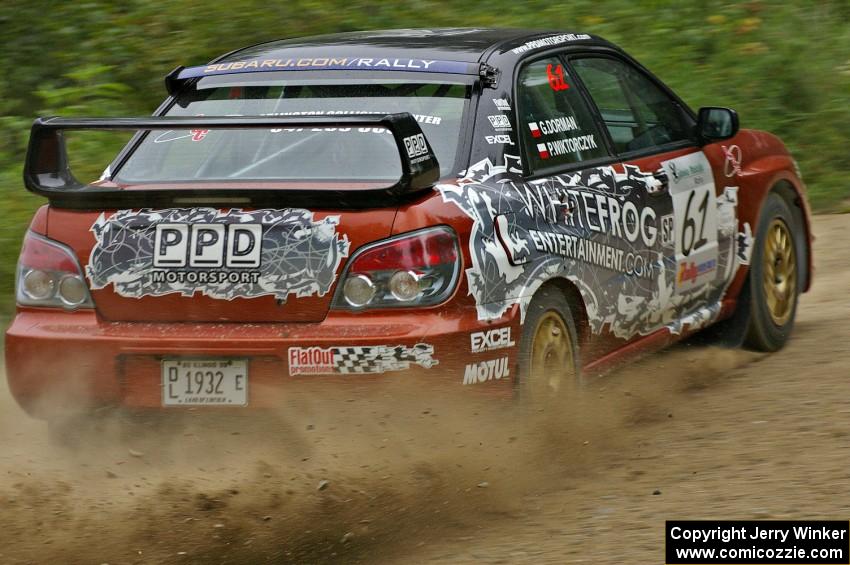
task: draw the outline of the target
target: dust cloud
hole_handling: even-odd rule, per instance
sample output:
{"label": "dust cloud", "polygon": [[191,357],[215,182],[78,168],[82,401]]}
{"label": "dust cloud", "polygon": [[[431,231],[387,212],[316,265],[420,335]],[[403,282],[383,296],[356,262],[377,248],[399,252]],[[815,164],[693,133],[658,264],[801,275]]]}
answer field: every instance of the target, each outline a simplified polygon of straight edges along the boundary
{"label": "dust cloud", "polygon": [[[117,418],[107,420],[106,427],[71,449],[48,445],[46,425],[21,413],[4,389],[0,389],[0,562],[5,563],[389,563],[406,562],[496,563],[648,563],[663,560],[663,524],[666,519],[820,519],[845,516],[850,488],[847,391],[847,334],[850,249],[846,244],[847,216],[817,217],[816,285],[802,300],[795,333],[785,350],[773,355],[701,346],[688,342],[582,385],[563,406],[538,413],[506,400],[477,397],[460,387],[452,394],[408,386],[399,378],[378,386],[281,398],[276,412],[244,418],[181,412],[182,416],[127,426]],[[73,405],[73,387],[56,405]]]}
{"label": "dust cloud", "polygon": [[568,488],[571,482],[636,448],[630,430],[670,418],[678,396],[718,384],[729,370],[753,360],[754,353],[683,346],[581,386],[559,410],[530,409],[509,399],[482,398],[460,387],[455,394],[428,392],[399,380],[351,390],[281,398],[278,410],[246,416],[188,411],[149,421],[128,421],[123,417],[108,417],[71,445],[54,445],[47,441],[46,424],[23,415],[5,390],[0,393],[0,529],[2,562],[157,563],[212,562],[216,563],[279,562],[391,561],[453,533],[475,530],[482,521],[500,520],[528,506],[528,496]]}

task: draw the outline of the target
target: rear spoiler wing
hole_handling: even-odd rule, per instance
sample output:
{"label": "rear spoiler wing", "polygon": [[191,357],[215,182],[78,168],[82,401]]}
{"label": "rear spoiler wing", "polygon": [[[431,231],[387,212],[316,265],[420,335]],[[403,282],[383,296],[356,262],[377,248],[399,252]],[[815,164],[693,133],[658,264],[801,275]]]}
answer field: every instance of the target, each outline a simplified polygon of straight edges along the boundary
{"label": "rear spoiler wing", "polygon": [[188,82],[209,76],[280,71],[289,72],[312,71],[369,71],[373,72],[394,71],[467,75],[480,77],[485,87],[496,88],[499,71],[486,63],[473,63],[457,61],[406,59],[387,59],[375,60],[367,58],[345,58],[310,58],[295,60],[272,59],[222,62],[213,61],[209,65],[190,67],[179,66],[166,76],[164,82],[169,95],[176,96]]}
{"label": "rear spoiler wing", "polygon": [[[340,115],[316,117],[156,117],[134,118],[38,118],[33,122],[24,169],[24,182],[27,189],[48,199],[53,207],[78,209],[167,206],[176,200],[193,201],[206,204],[244,202],[258,206],[267,203],[292,203],[316,198],[317,192],[331,198],[337,196],[344,199],[343,206],[372,200],[379,204],[386,204],[386,197],[396,197],[430,188],[438,181],[440,169],[436,156],[415,119],[409,112],[383,115]],[[245,188],[193,188],[173,190],[152,187],[128,189],[87,184],[77,181],[69,167],[64,130],[159,130],[348,127],[377,127],[385,127],[393,136],[400,156],[402,175],[396,183],[386,188],[346,190],[323,189],[313,190],[287,190],[252,188],[247,180]]]}

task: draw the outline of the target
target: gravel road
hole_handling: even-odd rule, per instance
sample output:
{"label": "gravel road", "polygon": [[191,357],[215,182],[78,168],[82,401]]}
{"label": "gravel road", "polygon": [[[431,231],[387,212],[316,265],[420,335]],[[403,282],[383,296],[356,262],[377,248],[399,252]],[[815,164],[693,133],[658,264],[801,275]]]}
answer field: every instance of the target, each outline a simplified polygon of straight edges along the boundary
{"label": "gravel road", "polygon": [[118,443],[104,441],[73,451],[48,446],[44,424],[23,415],[2,387],[0,402],[0,563],[264,563],[305,562],[424,563],[662,563],[665,519],[848,519],[850,515],[850,242],[850,215],[816,217],[816,274],[814,290],[802,297],[794,337],[784,350],[773,355],[684,344],[590,383],[566,414],[519,414],[510,404],[430,397],[394,384],[355,397],[335,399],[288,399],[281,412],[260,426],[235,427],[229,422],[198,420]]}

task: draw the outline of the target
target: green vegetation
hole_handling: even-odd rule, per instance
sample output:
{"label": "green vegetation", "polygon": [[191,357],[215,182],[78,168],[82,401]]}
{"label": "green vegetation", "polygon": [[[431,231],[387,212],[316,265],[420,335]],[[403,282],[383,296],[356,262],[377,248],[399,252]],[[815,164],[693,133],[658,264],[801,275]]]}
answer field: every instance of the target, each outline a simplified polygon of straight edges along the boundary
{"label": "green vegetation", "polygon": [[[850,154],[846,146],[850,124],[850,0],[713,2],[705,0],[574,0],[567,2],[490,0],[486,2],[410,0],[389,1],[345,0],[289,0],[282,2],[247,0],[213,3],[188,0],[47,2],[43,0],[5,0],[0,15],[0,58],[6,70],[0,76],[0,189],[5,209],[0,226],[0,313],[9,311],[14,268],[22,234],[40,199],[26,193],[19,178],[30,122],[37,115],[128,116],[150,114],[164,97],[163,76],[178,64],[199,65],[222,53],[253,43],[285,37],[354,30],[399,27],[488,26],[544,28],[596,33],[621,45],[680,93],[692,106],[727,105],[740,111],[743,126],[767,130],[780,135],[800,162],[816,210],[840,209],[850,196]],[[86,174],[97,174],[108,162],[114,144],[99,140],[75,146],[77,160],[87,162]]]}

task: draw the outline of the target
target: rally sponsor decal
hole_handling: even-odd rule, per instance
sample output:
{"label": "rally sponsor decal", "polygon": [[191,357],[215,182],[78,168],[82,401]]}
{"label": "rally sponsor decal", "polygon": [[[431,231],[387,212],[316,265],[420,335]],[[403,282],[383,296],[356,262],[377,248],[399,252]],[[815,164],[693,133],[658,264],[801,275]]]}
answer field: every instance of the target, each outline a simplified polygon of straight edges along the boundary
{"label": "rally sponsor decal", "polygon": [[743,231],[739,232],[737,235],[738,248],[737,255],[740,264],[749,265],[752,251],[753,239],[751,227],[749,223],[745,223],[743,226]]}
{"label": "rally sponsor decal", "polygon": [[658,268],[655,257],[649,252],[628,251],[603,243],[564,233],[529,230],[529,234],[534,248],[539,252],[568,258],[616,272],[627,273],[633,276],[648,279],[656,278]]}
{"label": "rally sponsor decal", "polygon": [[428,154],[428,148],[427,143],[423,134],[417,134],[403,138],[403,142],[406,149],[407,154],[410,159],[414,159],[421,156]]}
{"label": "rally sponsor decal", "polygon": [[[390,131],[383,126],[375,127],[352,127],[318,126],[307,128],[302,127],[286,128],[272,128],[266,131],[273,133],[299,133],[304,132],[324,134],[357,133],[392,135]],[[385,115],[394,113],[394,111],[334,110],[306,110],[298,111],[261,113],[257,115],[268,117],[306,117],[347,115]],[[183,130],[165,130],[152,137],[153,143],[160,144],[186,139],[196,142],[204,140],[211,130],[194,129],[187,133]],[[423,114],[411,114],[419,124],[438,126],[442,124],[443,117],[439,116]],[[238,116],[237,113],[230,116]]]}
{"label": "rally sponsor decal", "polygon": [[204,69],[204,74],[211,74],[219,72],[243,70],[247,71],[265,69],[317,68],[381,68],[401,70],[429,70],[432,65],[439,61],[420,59],[358,58],[346,58],[320,57],[322,58],[286,58],[229,62],[207,65]]}
{"label": "rally sponsor decal", "polygon": [[218,299],[250,298],[270,295],[284,302],[292,294],[298,297],[326,294],[334,283],[340,263],[349,253],[348,235],[338,233],[339,216],[329,216],[316,221],[312,212],[302,209],[266,209],[247,212],[239,209],[224,211],[211,208],[179,208],[160,210],[122,210],[110,215],[101,214],[91,229],[96,240],[86,270],[92,289],[101,289],[111,284],[118,295],[133,298],[174,294],[192,296],[196,293]]}
{"label": "rally sponsor decal", "polygon": [[510,121],[506,115],[502,114],[497,114],[488,116],[488,120],[491,124],[495,131],[512,131],[512,127]]}
{"label": "rally sponsor decal", "polygon": [[[708,323],[719,314],[720,300],[742,261],[737,220],[737,189],[728,188],[715,198],[713,175],[702,151],[664,162],[664,171],[670,178],[670,193],[653,193],[659,181],[654,173],[627,164],[621,172],[610,166],[589,168],[573,173],[526,181],[520,175],[519,157],[506,155],[503,165],[494,165],[488,158],[470,167],[456,183],[437,186],[444,200],[455,204],[474,221],[469,242],[471,263],[465,274],[481,320],[497,320],[518,303],[522,320],[532,296],[543,283],[554,278],[567,278],[577,287],[585,303],[591,332],[608,331],[623,339],[667,327],[676,334],[690,323]],[[546,144],[539,144],[540,153],[549,152]]]}
{"label": "rally sponsor decal", "polygon": [[478,362],[466,365],[462,385],[469,385],[483,383],[488,381],[497,380],[510,377],[509,357],[502,357],[502,358]]}
{"label": "rally sponsor decal", "polygon": [[503,111],[510,111],[511,107],[509,103],[506,99],[500,98],[498,99],[492,99],[494,104],[498,110]]}
{"label": "rally sponsor decal", "polygon": [[406,370],[414,365],[429,369],[437,365],[438,361],[433,357],[434,349],[430,344],[418,343],[411,347],[402,345],[392,346],[383,345],[371,346],[293,347],[288,348],[288,358],[289,372],[290,376],[333,374],[376,374],[394,371]]}
{"label": "rally sponsor decal", "polygon": [[741,174],[742,170],[742,152],[739,146],[735,145],[728,146],[730,147],[720,146],[725,156],[724,171],[725,176],[730,178]]}
{"label": "rally sponsor decal", "polygon": [[[396,111],[360,110],[350,109],[352,110],[309,110],[278,112],[272,112],[259,114],[260,116],[277,117],[297,117],[334,116],[339,115],[343,116],[350,115],[384,115],[393,113]],[[442,117],[432,115],[411,113],[417,122],[421,124],[438,125],[442,124]],[[347,128],[315,128],[317,129],[334,130],[345,129]]]}
{"label": "rally sponsor decal", "polygon": [[660,239],[663,246],[666,247],[672,247],[675,243],[675,223],[673,214],[667,214],[669,215],[662,216],[660,221],[661,229]]}
{"label": "rally sponsor decal", "polygon": [[507,348],[516,346],[511,336],[511,326],[501,327],[470,334],[471,350],[472,353],[479,353]]}
{"label": "rally sponsor decal", "polygon": [[713,278],[717,265],[716,259],[709,259],[701,262],[687,261],[680,261],[677,276],[677,291],[684,287],[692,288]]}
{"label": "rally sponsor decal", "polygon": [[[669,192],[673,201],[674,217],[674,247],[677,259],[675,290],[678,295],[695,293],[716,281],[719,262],[719,222],[736,222],[737,197],[730,191],[721,198],[727,202],[718,202],[715,193],[715,184],[711,167],[704,153],[698,152],[662,163],[662,170],[669,180]],[[733,245],[731,232],[726,226],[722,226],[725,241]],[[721,274],[722,280],[731,273],[727,270]],[[727,259],[724,264],[731,267],[732,263]]]}
{"label": "rally sponsor decal", "polygon": [[491,145],[499,144],[512,146],[514,143],[510,135],[504,134],[497,135],[489,135],[485,136],[486,142]]}
{"label": "rally sponsor decal", "polygon": [[421,133],[403,138],[403,142],[411,165],[415,165],[424,161],[429,161],[432,157],[424,134]]}
{"label": "rally sponsor decal", "polygon": [[739,231],[737,215],[738,193],[740,187],[726,187],[723,193],[718,197],[717,206],[717,218],[718,234],[720,238],[736,238],[736,247],[737,265],[749,265],[753,246],[752,230],[749,223],[744,223]]}
{"label": "rally sponsor decal", "polygon": [[458,61],[433,60],[423,59],[400,58],[330,57],[278,58],[256,59],[215,63],[204,66],[186,68],[179,73],[178,78],[184,79],[221,74],[256,72],[314,70],[365,70],[388,71],[406,71],[457,74],[477,74],[479,65]]}
{"label": "rally sponsor decal", "polygon": [[563,43],[575,41],[591,39],[591,36],[586,34],[560,34],[529,41],[518,47],[511,50],[515,54],[520,54],[530,50],[546,47],[550,47],[559,45]]}

